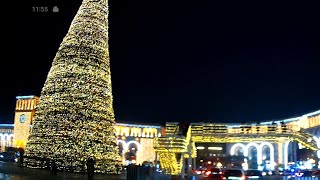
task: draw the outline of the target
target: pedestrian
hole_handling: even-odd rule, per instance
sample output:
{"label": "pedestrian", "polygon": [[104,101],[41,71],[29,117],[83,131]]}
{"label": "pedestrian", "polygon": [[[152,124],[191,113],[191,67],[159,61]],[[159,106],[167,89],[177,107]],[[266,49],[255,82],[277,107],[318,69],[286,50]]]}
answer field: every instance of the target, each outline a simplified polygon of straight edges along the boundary
{"label": "pedestrian", "polygon": [[85,161],[83,161],[82,166],[82,173],[85,174],[87,170],[87,166]]}
{"label": "pedestrian", "polygon": [[23,154],[20,154],[20,167],[23,167],[23,163],[24,157],[23,159]]}
{"label": "pedestrian", "polygon": [[57,167],[55,161],[53,161],[52,164],[52,172],[55,177],[57,174]]}
{"label": "pedestrian", "polygon": [[94,166],[95,162],[93,158],[91,156],[87,161],[87,166],[88,180],[93,180],[94,174]]}

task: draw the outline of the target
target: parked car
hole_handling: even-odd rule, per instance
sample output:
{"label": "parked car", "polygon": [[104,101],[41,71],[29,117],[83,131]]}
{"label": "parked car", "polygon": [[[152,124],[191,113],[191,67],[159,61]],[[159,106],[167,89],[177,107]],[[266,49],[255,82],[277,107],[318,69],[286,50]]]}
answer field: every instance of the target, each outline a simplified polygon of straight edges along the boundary
{"label": "parked car", "polygon": [[211,167],[210,172],[207,176],[209,179],[218,180],[222,180],[223,178],[222,170],[219,168],[212,168]]}
{"label": "parked car", "polygon": [[279,174],[279,175],[286,176],[293,176],[294,174],[294,172],[290,170],[282,170],[284,171],[280,171]]}
{"label": "parked car", "polygon": [[270,175],[276,175],[272,173],[274,172],[270,170],[269,170],[263,170],[262,173],[263,176]]}
{"label": "parked car", "polygon": [[0,161],[11,162],[17,162],[17,158],[15,154],[12,152],[4,152],[0,153]]}
{"label": "parked car", "polygon": [[301,172],[304,173],[300,176],[305,177],[312,177],[314,172],[316,171],[306,170]]}
{"label": "parked car", "polygon": [[254,169],[250,169],[246,171],[245,170],[245,175],[246,179],[251,180],[255,179],[256,180],[262,180],[263,178],[262,171],[260,170]]}
{"label": "parked car", "polygon": [[223,174],[223,175],[222,179],[225,180],[235,179],[236,180],[245,180],[245,174],[244,170],[240,169],[226,169]]}
{"label": "parked car", "polygon": [[317,170],[313,172],[312,176],[320,176],[320,170]]}

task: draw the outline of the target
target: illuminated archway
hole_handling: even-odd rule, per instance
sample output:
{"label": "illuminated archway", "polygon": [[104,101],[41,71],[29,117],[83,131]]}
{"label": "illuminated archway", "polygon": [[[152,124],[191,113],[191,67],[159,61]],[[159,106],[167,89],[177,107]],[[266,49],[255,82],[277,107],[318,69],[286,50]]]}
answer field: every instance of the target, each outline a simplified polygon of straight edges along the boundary
{"label": "illuminated archway", "polygon": [[8,140],[9,146],[13,146],[13,134],[11,134],[8,136]]}
{"label": "illuminated archway", "polygon": [[4,151],[5,145],[5,135],[1,133],[0,136],[0,151]]}
{"label": "illuminated archway", "polygon": [[9,135],[6,133],[7,134],[3,134],[4,139],[2,140],[7,141],[8,139]]}
{"label": "illuminated archway", "polygon": [[242,156],[240,155],[244,156],[244,148],[240,146],[237,146],[234,151],[234,155],[238,156]]}
{"label": "illuminated archway", "polygon": [[247,156],[247,154],[245,154],[246,152],[246,146],[244,144],[240,143],[237,143],[233,145],[230,150],[230,155],[235,155],[235,150],[240,147],[243,149],[244,153],[244,154],[242,155]]}
{"label": "illuminated archway", "polygon": [[0,136],[0,141],[4,141],[5,139],[5,135],[1,133]]}
{"label": "illuminated archway", "polygon": [[262,155],[263,150],[264,146],[265,146],[269,147],[270,153],[270,159],[269,159],[271,163],[274,163],[274,149],[273,145],[269,142],[264,142],[260,144],[260,148],[261,154]]}
{"label": "illuminated archway", "polygon": [[245,149],[247,156],[246,155],[248,162],[247,161],[248,165],[248,168],[255,169],[257,169],[260,163],[261,159],[260,153],[260,149],[258,145],[259,144],[254,143],[250,143],[246,145],[246,149]]}
{"label": "illuminated archway", "polygon": [[[297,160],[297,153],[299,146],[299,142],[295,140],[291,139],[293,140],[288,141],[288,144],[284,144],[286,145],[286,150],[284,154],[285,154],[286,162],[287,164],[291,162],[293,162]],[[308,141],[309,143],[309,140],[312,140],[312,138],[309,138]]]}
{"label": "illuminated archway", "polygon": [[270,167],[273,171],[275,165],[274,156],[275,156],[274,153],[274,149],[273,145],[269,142],[264,142],[260,144],[261,158],[262,158],[261,161],[263,160],[263,151],[264,147],[268,146],[266,147],[268,147],[270,152],[269,151],[270,163]]}
{"label": "illuminated archway", "polygon": [[10,138],[9,134],[5,133],[5,135],[4,133],[2,139],[3,137],[3,143],[4,147],[10,146],[9,145],[9,141],[10,143],[9,138],[10,140],[9,136]]}
{"label": "illuminated archway", "polygon": [[136,141],[132,140],[132,141],[127,142],[127,151],[125,155],[126,160],[129,160],[128,164],[129,163],[134,163],[139,164],[143,163],[141,161],[143,155],[142,152],[142,148],[140,143]]}
{"label": "illuminated archway", "polygon": [[138,148],[138,150],[141,150],[141,146],[139,142],[135,141],[131,141],[127,142],[127,148],[129,148],[130,144],[135,144]]}
{"label": "illuminated archway", "polygon": [[128,150],[128,146],[126,142],[122,140],[117,140],[118,144],[120,144],[121,143],[124,151]]}
{"label": "illuminated archway", "polygon": [[262,154],[261,152],[258,144],[253,142],[250,142],[250,143],[246,145],[245,153],[245,157],[246,155],[248,158],[249,154],[249,148],[253,146],[254,147],[256,148],[257,152],[257,164],[261,164],[262,162]]}
{"label": "illuminated archway", "polygon": [[[122,164],[125,164],[125,153],[127,150],[128,149],[127,144],[124,140],[117,140],[119,148],[120,153],[122,160]],[[122,150],[121,152],[120,143],[122,146]]]}

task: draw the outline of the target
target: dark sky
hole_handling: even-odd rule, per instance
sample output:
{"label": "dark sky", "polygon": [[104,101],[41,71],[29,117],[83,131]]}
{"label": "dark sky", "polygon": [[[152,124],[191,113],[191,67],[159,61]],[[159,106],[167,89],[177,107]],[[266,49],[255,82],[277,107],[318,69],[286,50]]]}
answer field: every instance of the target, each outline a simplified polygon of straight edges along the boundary
{"label": "dark sky", "polygon": [[[201,121],[224,122],[259,121],[294,117],[320,109],[320,29],[318,4],[302,1],[217,1],[209,0],[191,1],[173,0],[169,1],[131,0],[109,0],[110,13],[109,18],[110,53],[115,115],[117,120],[131,122],[162,123],[168,121],[188,121],[197,122]],[[33,0],[22,5],[20,15],[15,24],[15,58],[10,60],[8,66],[0,69],[7,69],[11,72],[3,76],[4,81],[1,87],[2,94],[0,101],[0,123],[12,123],[16,95],[39,95],[60,43],[65,35],[81,1]],[[48,6],[50,13],[31,12],[37,6]],[[53,5],[58,5],[59,13],[51,12]]]}

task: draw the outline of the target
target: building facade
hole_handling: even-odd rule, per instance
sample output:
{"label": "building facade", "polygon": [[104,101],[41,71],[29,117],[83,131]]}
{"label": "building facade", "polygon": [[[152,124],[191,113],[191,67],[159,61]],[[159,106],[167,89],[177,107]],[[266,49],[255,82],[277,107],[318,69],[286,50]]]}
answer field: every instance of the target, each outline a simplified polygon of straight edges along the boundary
{"label": "building facade", "polygon": [[[155,158],[155,151],[153,147],[154,142],[155,138],[161,136],[162,129],[160,125],[149,125],[138,123],[117,123],[115,128],[118,139],[119,150],[122,157],[122,161],[123,165],[133,163],[137,164],[141,164],[144,162],[153,162]],[[16,96],[16,104],[14,120],[14,124],[0,124],[0,152],[6,151],[8,147],[20,148],[24,149],[27,142],[31,130],[35,112],[35,108],[39,99],[39,97],[31,95],[32,96]]]}
{"label": "building facade", "polygon": [[[115,129],[119,148],[119,153],[122,158],[122,164],[125,165],[132,163],[141,164],[148,162],[154,163],[155,160],[159,160],[163,168],[173,174],[180,172],[182,168],[184,158],[189,159],[188,164],[195,168],[205,162],[204,158],[211,159],[227,156],[242,156],[246,157],[248,161],[255,161],[256,165],[268,161],[271,165],[282,164],[286,164],[290,161],[294,161],[292,150],[290,150],[293,141],[302,148],[309,148],[315,151],[319,149],[320,145],[320,110],[300,117],[276,121],[269,121],[253,124],[221,124],[204,122],[190,123],[185,127],[182,127],[180,123],[174,122],[167,122],[165,126],[139,123],[129,123],[117,121]],[[17,96],[14,120],[14,124],[0,124],[0,152],[6,151],[7,147],[25,148],[32,125],[36,106],[39,98],[36,96]],[[175,158],[183,157],[179,159]]]}
{"label": "building facade", "polygon": [[5,150],[9,147],[12,147],[13,145],[13,139],[14,135],[13,131],[14,125],[12,124],[0,124],[0,152],[7,151]]}

